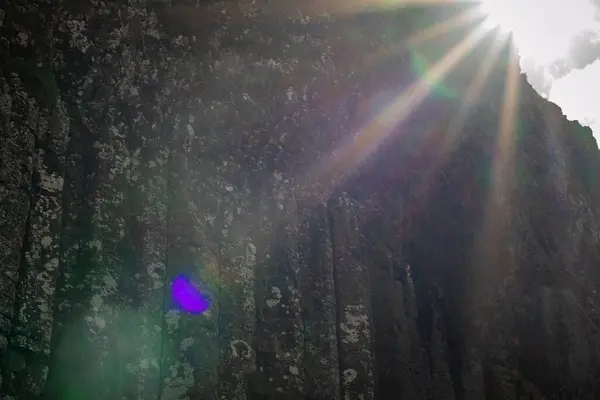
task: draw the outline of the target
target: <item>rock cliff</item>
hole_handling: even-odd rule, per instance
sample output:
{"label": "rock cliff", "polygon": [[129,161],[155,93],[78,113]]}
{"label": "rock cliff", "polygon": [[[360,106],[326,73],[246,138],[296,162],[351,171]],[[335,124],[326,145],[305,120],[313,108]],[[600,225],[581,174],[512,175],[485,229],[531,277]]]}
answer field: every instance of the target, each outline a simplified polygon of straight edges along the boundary
{"label": "rock cliff", "polygon": [[[151,0],[10,0],[0,3],[0,399],[68,399],[202,399],[592,399],[600,397],[599,270],[600,197],[598,148],[590,130],[566,119],[558,107],[537,95],[520,72],[512,47],[479,29],[468,4],[362,9],[363,2],[308,2]],[[171,281],[184,273],[211,292],[213,306],[201,316],[182,312],[171,296]]]}

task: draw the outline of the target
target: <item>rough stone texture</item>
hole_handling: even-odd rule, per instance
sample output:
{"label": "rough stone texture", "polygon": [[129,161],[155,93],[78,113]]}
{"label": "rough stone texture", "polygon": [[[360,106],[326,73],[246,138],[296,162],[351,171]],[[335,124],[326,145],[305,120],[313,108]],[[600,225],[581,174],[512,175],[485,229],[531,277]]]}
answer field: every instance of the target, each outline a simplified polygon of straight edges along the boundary
{"label": "rough stone texture", "polygon": [[275,200],[263,205],[266,214],[273,217],[275,224],[263,217],[260,229],[271,237],[271,242],[260,257],[263,263],[259,272],[259,293],[260,309],[258,314],[259,330],[257,362],[259,372],[264,374],[267,395],[275,398],[288,399],[302,399],[305,391],[303,361],[303,329],[301,307],[297,235],[297,207],[295,195],[281,188],[289,181],[277,173],[271,178],[278,182],[274,184],[274,191],[266,197]]}
{"label": "rough stone texture", "polygon": [[337,326],[340,357],[342,399],[375,399],[375,383],[373,367],[372,342],[372,314],[369,294],[371,289],[369,282],[368,270],[361,258],[359,222],[360,208],[346,193],[333,199],[331,206],[332,245],[333,251],[334,271],[337,305]]}
{"label": "rough stone texture", "polygon": [[21,263],[21,271],[16,302],[17,310],[11,335],[11,352],[16,357],[28,358],[28,367],[19,373],[19,382],[12,382],[17,391],[31,391],[32,395],[39,395],[45,384],[48,371],[48,359],[50,355],[53,323],[53,312],[57,279],[59,274],[59,246],[62,216],[62,194],[64,178],[65,156],[64,157],[68,128],[65,105],[61,102],[55,109],[54,115],[41,116],[38,122],[37,142],[40,147],[37,152],[32,183],[39,191],[31,197],[31,206],[28,220],[29,230],[25,239],[24,258]]}
{"label": "rough stone texture", "polygon": [[[458,399],[592,399],[600,397],[599,295],[600,199],[598,147],[589,129],[566,120],[559,108],[539,97],[520,73],[511,48],[455,18],[469,6],[445,5],[367,11],[354,2],[186,1],[16,0],[0,3],[0,393],[2,400],[69,399]],[[199,316],[181,311],[171,296],[171,281],[184,274],[210,294],[212,307]],[[430,27],[446,19],[449,32]]]}
{"label": "rough stone texture", "polygon": [[34,139],[34,133],[26,127],[24,123],[36,109],[35,103],[24,91],[17,78],[13,76],[10,83],[3,79],[2,126],[2,161],[0,195],[2,207],[0,221],[0,227],[2,255],[2,292],[0,299],[1,320],[6,322],[1,323],[3,336],[9,334],[11,327],[10,320],[14,314],[16,287],[19,277],[19,268],[24,241],[27,230],[27,218],[31,200],[31,182],[33,171]]}
{"label": "rough stone texture", "polygon": [[298,232],[299,244],[299,262],[303,307],[304,335],[304,371],[306,382],[307,397],[311,399],[326,398],[340,400],[340,381],[338,343],[336,324],[337,307],[335,289],[331,235],[326,205],[322,203],[312,204],[301,194],[309,192],[306,187],[299,192],[299,228]]}

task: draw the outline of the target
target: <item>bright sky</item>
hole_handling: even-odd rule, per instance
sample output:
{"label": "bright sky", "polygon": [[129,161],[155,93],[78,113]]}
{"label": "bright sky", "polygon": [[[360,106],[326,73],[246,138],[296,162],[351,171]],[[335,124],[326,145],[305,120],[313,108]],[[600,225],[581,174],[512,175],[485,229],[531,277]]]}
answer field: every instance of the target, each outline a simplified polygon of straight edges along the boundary
{"label": "bright sky", "polygon": [[600,141],[600,59],[580,69],[569,68],[570,70],[564,77],[555,78],[550,73],[550,66],[557,61],[568,64],[571,62],[569,55],[576,45],[574,39],[583,32],[598,33],[597,39],[600,44],[600,11],[592,5],[591,0],[482,0],[483,6],[490,16],[489,21],[490,25],[499,25],[502,29],[511,31],[523,61],[528,60],[533,61],[538,67],[542,67],[546,80],[551,86],[547,97],[562,108],[564,114],[571,120],[579,120],[582,124],[591,126],[598,141]]}

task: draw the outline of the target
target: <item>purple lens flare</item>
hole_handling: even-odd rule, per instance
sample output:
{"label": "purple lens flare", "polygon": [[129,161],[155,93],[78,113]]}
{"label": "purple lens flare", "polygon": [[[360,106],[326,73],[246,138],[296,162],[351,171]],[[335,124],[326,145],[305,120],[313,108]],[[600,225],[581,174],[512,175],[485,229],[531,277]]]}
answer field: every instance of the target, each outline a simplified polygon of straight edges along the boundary
{"label": "purple lens flare", "polygon": [[184,311],[194,314],[202,313],[209,309],[212,301],[195,285],[185,276],[179,276],[172,282],[172,294],[175,301]]}

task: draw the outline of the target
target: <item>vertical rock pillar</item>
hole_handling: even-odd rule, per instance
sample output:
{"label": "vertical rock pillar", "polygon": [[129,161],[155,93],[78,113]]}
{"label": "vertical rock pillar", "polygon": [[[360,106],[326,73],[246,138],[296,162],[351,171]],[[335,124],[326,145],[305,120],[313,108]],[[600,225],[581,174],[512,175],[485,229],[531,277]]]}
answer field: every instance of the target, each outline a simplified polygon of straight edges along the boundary
{"label": "vertical rock pillar", "polygon": [[275,172],[272,179],[273,192],[269,194],[268,199],[263,205],[261,213],[269,217],[262,217],[261,228],[266,236],[263,252],[260,257],[263,263],[260,273],[259,291],[261,328],[259,334],[257,359],[260,373],[264,376],[267,395],[274,399],[304,399],[304,372],[302,368],[303,348],[301,309],[297,239],[297,211],[295,193],[290,189],[290,181],[284,178],[281,173]]}
{"label": "vertical rock pillar", "polygon": [[369,276],[367,268],[362,261],[360,250],[360,235],[358,223],[360,207],[345,194],[332,200],[330,206],[330,219],[333,247],[334,272],[337,300],[338,335],[340,356],[342,398],[349,400],[357,399],[366,400],[371,400],[375,398],[375,383],[373,365],[372,342],[372,317],[370,295]]}
{"label": "vertical rock pillar", "polygon": [[219,273],[220,280],[219,301],[220,310],[219,327],[219,349],[220,355],[218,396],[220,400],[244,400],[249,398],[248,387],[248,380],[256,370],[256,353],[254,348],[257,327],[255,289],[255,273],[257,248],[252,238],[253,225],[248,223],[244,217],[252,213],[248,199],[248,190],[237,188],[230,184],[225,184],[226,191],[223,197],[223,209],[221,215],[221,243]]}
{"label": "vertical rock pillar", "polygon": [[[14,304],[16,293],[16,286],[19,279],[19,268],[23,243],[26,234],[27,220],[30,204],[31,182],[33,170],[34,133],[28,125],[38,110],[33,98],[29,97],[17,77],[13,77],[10,82],[0,77],[0,263],[2,267],[0,274],[0,359],[3,363],[0,372],[4,377],[7,373],[6,364],[8,338],[12,325],[11,320],[14,314]],[[2,380],[0,376],[0,388],[3,388]]]}
{"label": "vertical rock pillar", "polygon": [[10,340],[10,356],[17,364],[23,362],[23,369],[12,373],[13,379],[11,383],[17,391],[33,396],[39,395],[44,387],[47,377],[54,317],[54,305],[57,281],[59,273],[59,242],[62,218],[62,199],[65,163],[65,150],[69,125],[65,106],[61,101],[53,112],[44,111],[38,120],[37,142],[33,178],[34,195],[32,197],[32,207],[29,213],[29,229],[25,240],[26,244],[16,302],[18,307]]}
{"label": "vertical rock pillar", "polygon": [[331,233],[329,229],[327,209],[323,201],[311,206],[310,195],[304,188],[299,188],[298,205],[299,226],[298,232],[299,265],[300,269],[304,328],[304,366],[306,378],[307,394],[308,399],[324,399],[339,400],[341,395],[340,390],[340,380],[338,342],[336,324],[337,302],[336,304],[333,264]]}

